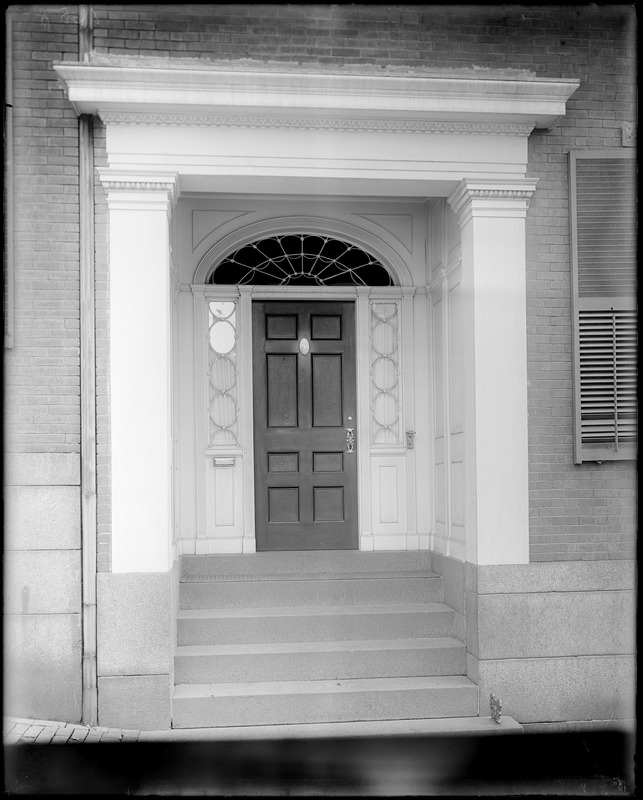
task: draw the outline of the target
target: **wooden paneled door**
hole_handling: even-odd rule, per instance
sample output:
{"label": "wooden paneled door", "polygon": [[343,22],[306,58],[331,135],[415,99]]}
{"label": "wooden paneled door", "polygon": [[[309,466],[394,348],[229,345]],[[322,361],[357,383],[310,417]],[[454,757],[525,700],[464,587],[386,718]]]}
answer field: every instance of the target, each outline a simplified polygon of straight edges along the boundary
{"label": "wooden paneled door", "polygon": [[358,549],[357,492],[355,308],[353,302],[285,302],[266,301],[253,303],[254,457],[255,475],[256,540],[258,551],[345,549]]}

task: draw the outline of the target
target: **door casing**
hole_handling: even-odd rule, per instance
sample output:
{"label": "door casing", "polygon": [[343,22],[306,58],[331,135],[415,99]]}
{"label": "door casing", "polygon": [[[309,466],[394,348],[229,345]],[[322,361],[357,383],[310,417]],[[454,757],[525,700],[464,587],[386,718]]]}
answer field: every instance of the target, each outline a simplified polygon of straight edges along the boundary
{"label": "door casing", "polygon": [[[421,549],[427,546],[424,537],[418,540],[415,518],[415,454],[402,446],[372,449],[370,438],[371,413],[370,402],[370,346],[371,302],[395,301],[405,309],[402,337],[407,343],[404,357],[402,403],[406,425],[413,424],[407,414],[413,394],[413,357],[408,348],[413,338],[412,307],[418,299],[416,287],[320,287],[222,286],[201,284],[190,286],[193,297],[195,364],[197,376],[196,411],[196,442],[207,442],[207,336],[207,304],[209,300],[234,301],[237,305],[238,382],[241,401],[239,412],[240,441],[238,446],[221,448],[198,447],[195,478],[196,532],[193,549],[181,548],[184,553],[256,553],[255,510],[255,494],[252,344],[252,304],[254,300],[353,301],[355,308],[357,413],[356,418],[357,492],[359,549],[363,551],[382,549]],[[400,515],[392,522],[378,520],[380,465],[396,466]],[[235,463],[225,468],[214,467],[214,460]],[[221,512],[221,504],[229,508]]]}

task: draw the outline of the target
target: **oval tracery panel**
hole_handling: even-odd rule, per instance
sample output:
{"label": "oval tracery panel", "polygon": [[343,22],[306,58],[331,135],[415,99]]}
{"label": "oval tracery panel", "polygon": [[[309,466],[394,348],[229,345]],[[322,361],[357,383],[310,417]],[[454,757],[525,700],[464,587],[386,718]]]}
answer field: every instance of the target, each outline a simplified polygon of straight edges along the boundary
{"label": "oval tracery panel", "polygon": [[212,284],[224,285],[343,286],[394,286],[391,275],[381,262],[356,245],[324,235],[299,233],[273,236],[247,244],[227,256],[212,273],[208,282]]}
{"label": "oval tracery panel", "polygon": [[236,302],[208,301],[208,373],[208,405],[209,433],[208,438],[210,447],[239,445],[239,400],[238,383]]}

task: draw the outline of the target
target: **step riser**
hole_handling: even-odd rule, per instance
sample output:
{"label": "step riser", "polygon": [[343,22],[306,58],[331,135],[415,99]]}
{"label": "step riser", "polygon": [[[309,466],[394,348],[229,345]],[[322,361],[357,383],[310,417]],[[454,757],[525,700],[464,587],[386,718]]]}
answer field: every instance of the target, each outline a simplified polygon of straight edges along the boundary
{"label": "step riser", "polygon": [[245,575],[278,574],[313,572],[335,575],[342,572],[423,571],[431,571],[431,557],[429,552],[389,552],[365,553],[357,551],[318,551],[314,552],[277,552],[237,555],[193,556],[182,556],[182,575],[220,575],[241,574]]}
{"label": "step riser", "polygon": [[437,690],[415,689],[388,691],[383,690],[336,694],[300,694],[289,696],[282,695],[180,698],[172,700],[172,725],[176,728],[223,727],[254,725],[316,723],[373,720],[472,717],[478,714],[478,697],[477,686],[452,688],[441,688]]}
{"label": "step riser", "polygon": [[227,655],[192,655],[175,657],[175,684],[202,684],[206,683],[321,680],[390,677],[409,677],[463,675],[465,671],[465,655],[464,646],[439,648],[406,650],[315,652]]}
{"label": "step riser", "polygon": [[447,637],[454,636],[453,611],[438,612],[397,613],[366,615],[311,616],[263,617],[218,619],[178,619],[178,645],[249,644],[253,643],[335,641],[381,639]]}
{"label": "step riser", "polygon": [[363,579],[335,580],[233,582],[193,583],[182,583],[180,590],[181,609],[276,607],[287,606],[339,606],[425,603],[442,601],[442,578],[426,578],[387,579],[369,578]]}

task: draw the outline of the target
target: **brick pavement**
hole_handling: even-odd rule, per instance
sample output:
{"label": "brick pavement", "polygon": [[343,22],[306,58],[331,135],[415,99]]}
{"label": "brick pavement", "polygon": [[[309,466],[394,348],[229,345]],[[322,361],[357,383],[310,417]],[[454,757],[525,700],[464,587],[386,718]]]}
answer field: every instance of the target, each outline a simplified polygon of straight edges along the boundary
{"label": "brick pavement", "polygon": [[135,730],[125,730],[97,726],[93,727],[78,724],[47,720],[34,720],[18,718],[5,717],[3,727],[3,744],[61,744],[134,742],[138,740],[140,732]]}

